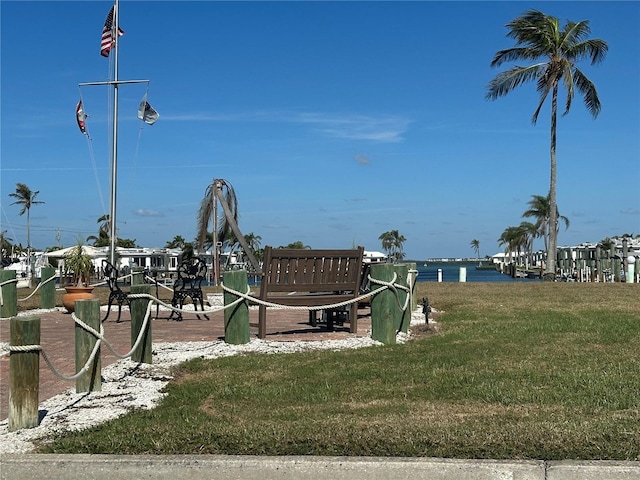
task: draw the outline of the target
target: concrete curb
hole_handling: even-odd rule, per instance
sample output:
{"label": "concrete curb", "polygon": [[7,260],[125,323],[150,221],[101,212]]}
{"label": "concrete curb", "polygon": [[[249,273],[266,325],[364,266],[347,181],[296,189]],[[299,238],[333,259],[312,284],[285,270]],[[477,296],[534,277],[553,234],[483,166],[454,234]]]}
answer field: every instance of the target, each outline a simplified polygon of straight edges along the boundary
{"label": "concrete curb", "polygon": [[25,480],[35,478],[46,478],[52,480],[82,480],[89,478],[96,480],[128,480],[135,478],[158,480],[185,478],[192,480],[218,479],[233,480],[411,480],[506,480],[637,480],[640,476],[640,462],[612,462],[608,461],[588,462],[565,461],[559,462],[530,461],[470,460],[418,458],[346,457],[317,457],[295,456],[271,457],[243,456],[179,455],[171,456],[69,455],[11,454],[2,456],[0,460],[0,480]]}

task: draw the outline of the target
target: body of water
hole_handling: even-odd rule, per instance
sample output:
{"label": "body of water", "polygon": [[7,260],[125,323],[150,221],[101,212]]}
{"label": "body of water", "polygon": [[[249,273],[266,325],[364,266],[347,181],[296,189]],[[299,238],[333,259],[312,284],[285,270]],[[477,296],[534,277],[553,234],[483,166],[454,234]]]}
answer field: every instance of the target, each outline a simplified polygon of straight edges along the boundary
{"label": "body of water", "polygon": [[495,270],[476,270],[477,263],[473,262],[435,262],[426,264],[422,263],[417,264],[418,275],[417,282],[438,282],[438,270],[442,269],[442,282],[459,282],[460,272],[461,267],[466,267],[466,281],[470,283],[473,282],[525,282],[540,281],[539,279],[519,278],[513,278],[508,275],[499,272]]}

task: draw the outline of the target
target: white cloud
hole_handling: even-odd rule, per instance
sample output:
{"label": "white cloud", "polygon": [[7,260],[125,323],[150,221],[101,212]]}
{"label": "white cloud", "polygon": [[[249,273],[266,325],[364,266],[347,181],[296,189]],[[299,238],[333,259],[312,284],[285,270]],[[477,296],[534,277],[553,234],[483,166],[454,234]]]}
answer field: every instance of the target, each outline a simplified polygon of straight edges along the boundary
{"label": "white cloud", "polygon": [[264,111],[257,111],[253,112],[227,113],[197,113],[181,115],[163,115],[163,121],[220,122],[261,122],[307,124],[315,131],[330,137],[357,140],[365,140],[388,143],[400,142],[404,140],[403,136],[410,123],[409,119],[401,116],[384,114],[380,115],[345,114],[332,114],[308,112]]}
{"label": "white cloud", "polygon": [[134,212],[136,216],[147,217],[162,217],[163,215],[159,212],[154,210],[146,209],[138,209]]}

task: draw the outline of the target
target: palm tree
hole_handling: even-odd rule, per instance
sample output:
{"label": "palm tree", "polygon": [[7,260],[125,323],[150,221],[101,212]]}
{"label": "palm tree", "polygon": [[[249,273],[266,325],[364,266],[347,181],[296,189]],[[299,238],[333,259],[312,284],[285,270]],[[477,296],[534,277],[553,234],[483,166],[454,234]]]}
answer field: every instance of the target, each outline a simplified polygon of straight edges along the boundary
{"label": "palm tree", "polygon": [[214,242],[223,242],[230,239],[233,235],[231,225],[225,212],[217,213],[217,207],[216,188],[220,189],[230,210],[233,219],[237,224],[238,212],[237,197],[235,191],[230,183],[223,179],[216,179],[209,185],[205,191],[205,195],[202,199],[197,219],[197,243],[199,249],[203,248],[208,231],[209,222],[213,217],[215,237]]}
{"label": "palm tree", "polygon": [[98,236],[91,235],[87,237],[87,242],[92,241],[94,247],[104,247],[110,245],[110,239],[109,235],[107,231],[99,227]]}
{"label": "palm tree", "polygon": [[403,245],[406,240],[404,236],[400,234],[398,230],[393,230],[382,233],[379,237],[382,243],[382,247],[387,253],[389,258],[394,262],[402,259],[406,256],[403,251]]}
{"label": "palm tree", "polygon": [[295,241],[285,246],[281,246],[277,248],[297,249],[311,249],[311,246],[305,244],[301,241]]}
{"label": "palm tree", "polygon": [[[546,251],[549,243],[551,222],[550,221],[550,199],[548,195],[546,197],[539,195],[532,195],[532,199],[528,202],[529,208],[523,213],[523,217],[532,217],[536,219],[535,225],[537,237],[542,237]],[[565,230],[569,228],[570,223],[569,219],[565,216],[560,215],[556,203],[556,218],[565,224]],[[556,237],[557,239],[558,228],[556,228]]]}
{"label": "palm tree", "polygon": [[[5,256],[10,257],[12,248],[11,243],[12,239],[6,236],[7,230],[3,230],[5,231],[0,232],[0,264],[3,268],[5,266],[4,261]],[[10,263],[10,258],[9,260]]]}
{"label": "palm tree", "polygon": [[[36,198],[40,191],[33,192],[25,183],[16,183],[16,192],[8,194],[11,197],[16,198],[16,201],[12,202],[11,205],[17,204],[22,206],[21,210],[19,211],[19,215],[23,215],[26,211],[27,215],[26,225],[27,227],[27,246],[29,269],[29,273],[33,273],[33,266],[31,263],[31,252],[30,229],[30,210],[33,205],[44,204],[44,201],[37,201]],[[29,275],[31,287],[33,283],[33,275]]]}
{"label": "palm tree", "polygon": [[391,259],[391,254],[393,247],[394,240],[393,237],[392,232],[388,231],[383,233],[379,236],[379,240],[381,240],[382,249],[387,253],[389,259]]}
{"label": "palm tree", "polygon": [[500,246],[505,246],[505,254],[510,257],[513,262],[514,254],[516,254],[514,263],[517,264],[520,258],[520,253],[523,247],[525,247],[527,243],[527,238],[524,227],[520,226],[510,226],[505,229],[497,241]]}
{"label": "palm tree", "polygon": [[533,244],[536,237],[538,231],[535,225],[529,222],[522,222],[517,228],[517,232],[520,239],[524,251],[525,257],[525,266],[528,267],[530,260],[533,255]]}
{"label": "palm tree", "polygon": [[480,244],[479,240],[475,239],[473,239],[470,244],[475,253],[477,258],[479,258],[479,254]]}
{"label": "palm tree", "polygon": [[567,91],[564,115],[568,114],[576,89],[583,95],[585,106],[595,119],[599,113],[601,106],[596,87],[576,65],[579,60],[590,59],[592,66],[604,60],[608,47],[607,43],[599,39],[586,39],[590,32],[589,21],[585,20],[578,22],[567,21],[563,29],[559,29],[559,19],[536,10],[530,10],[506,25],[509,30],[508,36],[516,40],[516,47],[498,51],[491,62],[491,66],[498,66],[506,62],[543,60],[527,66],[514,66],[499,74],[489,83],[486,98],[492,100],[506,95],[521,84],[535,80],[537,90],[540,94],[540,100],[532,118],[534,126],[547,96],[551,93],[550,149],[549,224],[549,243],[547,249],[547,260],[544,279],[550,281],[555,279],[555,266],[557,243],[557,223],[556,188],[557,184],[556,161],[556,140],[558,91],[561,83]]}
{"label": "palm tree", "polygon": [[176,235],[171,241],[167,241],[165,245],[165,248],[184,248],[185,244],[187,243],[185,239],[181,236],[180,235]]}
{"label": "palm tree", "polygon": [[[237,240],[245,251],[253,268],[257,273],[261,272],[261,267],[249,247],[237,224],[238,214],[238,206],[236,194],[230,183],[223,179],[214,179],[205,191],[205,195],[202,199],[197,219],[197,238],[198,248],[201,250],[207,238],[209,221],[212,217],[214,222],[212,243],[213,249],[214,281],[216,285],[220,273],[218,248],[220,244],[224,245],[225,241],[229,245]],[[223,209],[223,214],[218,215],[218,201]]]}
{"label": "palm tree", "polygon": [[259,260],[262,258],[262,254],[261,243],[262,237],[251,232],[248,234],[244,235],[245,241],[250,248],[257,259]]}

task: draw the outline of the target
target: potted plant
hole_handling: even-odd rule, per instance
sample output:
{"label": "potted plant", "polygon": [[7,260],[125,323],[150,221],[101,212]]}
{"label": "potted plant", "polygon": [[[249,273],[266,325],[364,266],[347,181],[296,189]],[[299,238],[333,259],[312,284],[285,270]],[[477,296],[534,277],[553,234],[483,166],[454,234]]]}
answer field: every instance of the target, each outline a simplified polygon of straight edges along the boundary
{"label": "potted plant", "polygon": [[94,270],[92,258],[84,250],[82,241],[78,240],[78,244],[64,257],[65,272],[71,276],[72,280],[71,284],[64,287],[67,293],[62,296],[62,303],[69,312],[73,312],[75,301],[81,299],[96,298],[92,293],[94,287],[87,285]]}

